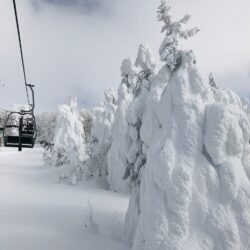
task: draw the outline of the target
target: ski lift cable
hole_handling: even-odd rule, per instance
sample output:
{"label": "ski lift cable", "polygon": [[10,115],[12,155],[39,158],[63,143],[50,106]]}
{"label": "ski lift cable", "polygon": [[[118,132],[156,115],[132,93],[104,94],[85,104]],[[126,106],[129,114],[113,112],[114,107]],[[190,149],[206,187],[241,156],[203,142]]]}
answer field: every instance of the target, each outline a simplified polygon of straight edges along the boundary
{"label": "ski lift cable", "polygon": [[23,72],[24,80],[26,91],[26,93],[29,106],[30,104],[29,95],[28,91],[28,87],[26,74],[24,60],[22,45],[21,38],[20,30],[19,26],[18,17],[17,11],[16,4],[15,0],[13,0],[13,4],[15,15],[16,24],[18,35],[19,45],[21,57],[22,64],[22,68]]}
{"label": "ski lift cable", "polygon": [[[34,85],[28,84],[27,83],[23,53],[19,26],[18,19],[16,4],[15,0],[13,0],[13,4],[15,15],[17,29],[19,42],[20,51],[22,62],[22,66],[27,97],[28,105],[29,103],[30,108],[29,110],[21,109],[18,111],[11,111],[9,112],[1,107],[0,110],[7,112],[7,117],[4,121],[3,127],[0,130],[3,132],[4,144],[5,147],[14,147],[18,148],[18,151],[22,151],[22,148],[33,148],[35,144],[36,138],[37,137],[36,122],[34,112],[35,103],[34,96],[34,88],[33,90]],[[31,92],[32,96],[32,105],[30,104],[28,88]],[[13,128],[17,133],[13,134]],[[19,115],[17,120],[16,115]],[[16,122],[13,124],[13,120]]]}

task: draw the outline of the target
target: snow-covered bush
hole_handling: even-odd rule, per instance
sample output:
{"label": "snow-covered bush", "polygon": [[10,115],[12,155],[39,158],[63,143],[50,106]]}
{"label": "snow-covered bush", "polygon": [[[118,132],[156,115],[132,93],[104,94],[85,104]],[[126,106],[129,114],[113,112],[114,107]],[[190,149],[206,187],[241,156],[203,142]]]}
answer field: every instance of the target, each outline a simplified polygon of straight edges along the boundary
{"label": "snow-covered bush", "polygon": [[79,115],[76,98],[72,98],[69,105],[60,105],[58,108],[58,114],[56,124],[55,134],[54,141],[54,147],[52,153],[52,165],[57,167],[62,166],[66,166],[66,173],[60,177],[65,178],[70,180],[71,184],[76,184],[76,182],[80,180],[84,171],[84,163],[86,159],[86,149],[84,141],[84,132],[82,122]]}
{"label": "snow-covered bush", "polygon": [[105,101],[102,107],[96,110],[95,114],[95,118],[93,126],[91,133],[90,142],[90,156],[87,162],[87,166],[88,174],[93,175],[98,169],[98,173],[100,176],[104,175],[108,175],[107,158],[107,153],[110,148],[112,140],[112,135],[111,130],[114,118],[114,116],[117,106],[117,99],[114,90],[110,88],[105,90]]}
{"label": "snow-covered bush", "polygon": [[134,97],[134,91],[136,86],[137,72],[130,59],[125,59],[122,63],[121,69],[122,81],[118,90],[118,100],[117,107],[112,128],[113,139],[112,144],[109,151],[107,156],[108,170],[108,180],[110,185],[110,189],[116,191],[125,192],[129,192],[130,186],[128,181],[123,181],[124,174],[127,166],[126,159],[127,152],[129,151],[129,143],[127,142],[128,138],[127,139],[126,133],[128,125],[126,119],[126,115],[128,107]]}
{"label": "snow-covered bush", "polygon": [[87,230],[92,234],[96,234],[99,233],[99,226],[96,221],[95,218],[94,209],[92,205],[90,204],[92,203],[88,203],[88,206],[84,216],[84,222],[83,220],[84,228]]}

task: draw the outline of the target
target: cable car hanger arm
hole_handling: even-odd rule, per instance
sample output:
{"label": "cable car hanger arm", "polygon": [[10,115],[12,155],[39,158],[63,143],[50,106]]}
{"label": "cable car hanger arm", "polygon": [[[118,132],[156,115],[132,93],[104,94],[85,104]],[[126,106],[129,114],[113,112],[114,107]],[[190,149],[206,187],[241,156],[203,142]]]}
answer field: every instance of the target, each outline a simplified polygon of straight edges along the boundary
{"label": "cable car hanger arm", "polygon": [[34,91],[33,87],[34,89],[34,85],[28,84],[25,86],[29,87],[32,95],[32,104],[30,104],[28,105],[32,108],[29,110],[21,110],[21,113],[25,113],[23,114],[28,113],[32,113],[34,112],[35,104]]}

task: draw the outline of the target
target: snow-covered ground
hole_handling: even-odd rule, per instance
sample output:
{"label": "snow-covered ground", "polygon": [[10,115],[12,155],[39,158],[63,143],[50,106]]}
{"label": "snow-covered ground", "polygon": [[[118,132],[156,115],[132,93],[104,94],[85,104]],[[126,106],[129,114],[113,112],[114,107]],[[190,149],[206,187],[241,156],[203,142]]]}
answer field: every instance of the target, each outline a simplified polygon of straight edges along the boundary
{"label": "snow-covered ground", "polygon": [[[101,188],[104,184],[101,179],[84,182],[76,186],[72,186],[62,183],[58,183],[57,175],[57,169],[45,166],[42,161],[42,151],[39,147],[32,150],[26,150],[19,152],[15,149],[0,148],[0,250],[78,250],[82,249],[87,250],[124,250],[129,249],[122,242],[124,216],[126,212],[128,204],[128,196],[108,191]],[[87,218],[91,215],[90,205],[93,210],[93,215],[94,221],[97,225],[94,231],[87,228],[89,222]]]}

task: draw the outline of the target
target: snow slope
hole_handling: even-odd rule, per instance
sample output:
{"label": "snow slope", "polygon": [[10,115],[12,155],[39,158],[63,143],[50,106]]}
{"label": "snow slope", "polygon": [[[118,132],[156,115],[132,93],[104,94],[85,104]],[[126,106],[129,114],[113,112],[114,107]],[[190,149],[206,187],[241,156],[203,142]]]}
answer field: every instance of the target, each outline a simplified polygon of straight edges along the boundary
{"label": "snow slope", "polygon": [[[8,149],[0,148],[0,250],[7,250],[78,250],[82,249],[87,250],[127,250],[128,248],[121,243],[123,228],[124,215],[128,205],[128,196],[114,193],[101,189],[104,185],[99,181],[94,180],[80,184],[73,187],[67,184],[57,183],[57,173],[58,169],[44,166],[42,162],[42,151],[39,147],[32,150],[25,150],[21,153],[13,149]],[[88,223],[84,219],[89,213],[89,204],[91,204],[94,212],[94,219],[99,229],[99,232],[93,233],[84,226]]]}

